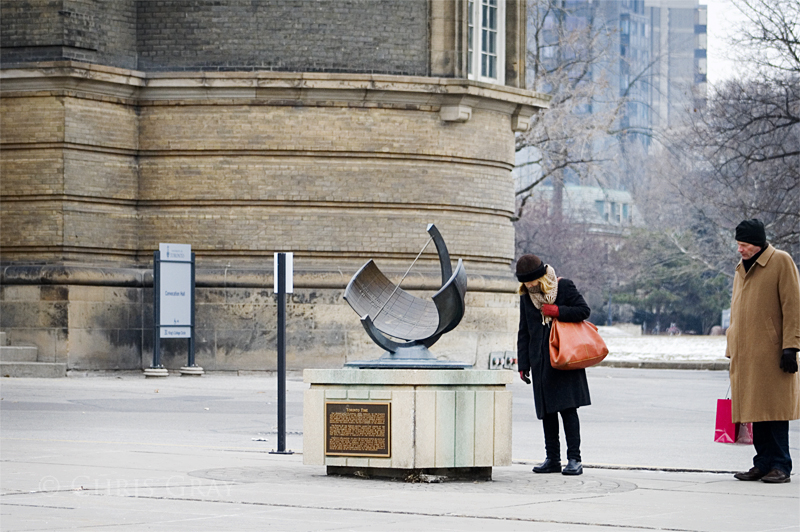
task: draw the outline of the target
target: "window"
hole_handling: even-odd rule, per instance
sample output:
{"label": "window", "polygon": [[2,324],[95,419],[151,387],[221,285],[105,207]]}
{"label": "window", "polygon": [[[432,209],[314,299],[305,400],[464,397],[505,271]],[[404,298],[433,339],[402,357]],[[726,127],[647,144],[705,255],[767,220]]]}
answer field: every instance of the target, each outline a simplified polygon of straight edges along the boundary
{"label": "window", "polygon": [[504,82],[505,44],[505,0],[469,0],[468,5],[468,78],[482,81],[495,82]]}
{"label": "window", "polygon": [[601,200],[595,200],[595,207],[599,215],[605,219],[606,208],[605,207],[605,201]]}

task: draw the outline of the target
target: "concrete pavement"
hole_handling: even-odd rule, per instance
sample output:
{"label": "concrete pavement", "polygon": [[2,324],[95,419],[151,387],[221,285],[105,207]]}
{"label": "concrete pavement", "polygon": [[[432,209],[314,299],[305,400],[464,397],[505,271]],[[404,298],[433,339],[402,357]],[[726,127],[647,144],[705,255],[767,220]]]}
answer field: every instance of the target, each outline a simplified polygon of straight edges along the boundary
{"label": "concrete pavement", "polygon": [[[727,372],[632,369],[600,367],[588,370],[593,406],[580,409],[585,469],[583,476],[534,475],[529,468],[543,457],[541,426],[534,416],[530,389],[517,380],[514,385],[513,466],[494,469],[493,481],[428,484],[326,476],[323,467],[302,466],[302,456],[268,454],[276,445],[276,379],[274,375],[178,377],[154,380],[135,374],[79,376],[56,380],[0,379],[0,529],[4,531],[43,530],[153,530],[176,531],[225,530],[498,530],[639,530],[718,531],[800,530],[800,477],[783,486],[733,480],[730,472],[750,468],[753,448],[713,443],[714,403],[727,392]],[[306,386],[297,373],[288,378],[287,448],[302,451],[302,393]],[[800,426],[792,422],[790,440],[797,470]]]}

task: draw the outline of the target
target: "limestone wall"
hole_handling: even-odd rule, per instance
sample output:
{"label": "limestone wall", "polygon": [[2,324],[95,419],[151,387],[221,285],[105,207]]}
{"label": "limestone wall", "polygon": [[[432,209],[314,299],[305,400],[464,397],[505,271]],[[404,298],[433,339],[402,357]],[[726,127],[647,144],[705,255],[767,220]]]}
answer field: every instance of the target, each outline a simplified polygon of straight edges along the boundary
{"label": "limestone wall", "polygon": [[[437,224],[454,259],[463,258],[469,278],[466,320],[431,349],[440,356],[484,364],[489,352],[513,349],[516,314],[515,284],[507,266],[513,258],[512,191],[513,136],[546,101],[532,92],[462,80],[343,74],[200,73],[156,74],[71,63],[3,70],[2,109],[0,248],[2,259],[0,326],[12,341],[37,344],[43,354],[76,369],[131,369],[149,366],[152,349],[152,254],[160,242],[189,243],[197,256],[197,363],[211,370],[271,369],[275,362],[275,304],[272,289],[272,253],[294,251],[296,292],[289,301],[289,368],[336,367],[349,358],[361,359],[379,355],[341,295],[350,277],[370,257],[397,281],[427,241],[426,224]],[[435,249],[430,245],[402,286],[426,298],[440,286]],[[184,344],[167,345],[163,357],[168,368],[185,364]]]}

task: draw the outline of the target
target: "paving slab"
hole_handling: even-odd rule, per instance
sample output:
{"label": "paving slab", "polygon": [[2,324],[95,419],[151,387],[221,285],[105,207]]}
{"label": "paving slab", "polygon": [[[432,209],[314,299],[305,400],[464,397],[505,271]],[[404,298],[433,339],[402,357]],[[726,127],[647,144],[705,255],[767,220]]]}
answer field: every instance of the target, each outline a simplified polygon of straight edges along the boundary
{"label": "paving slab", "polygon": [[[782,485],[735,481],[730,472],[749,468],[753,448],[713,443],[714,404],[727,390],[725,372],[594,368],[588,372],[593,406],[580,409],[585,469],[584,476],[534,475],[529,469],[543,454],[541,425],[535,418],[529,387],[514,383],[513,466],[494,469],[492,482],[407,483],[396,481],[327,476],[324,467],[302,465],[302,392],[307,388],[299,374],[290,374],[287,384],[287,447],[299,453],[290,455],[268,454],[276,445],[276,376],[207,375],[199,378],[174,377],[153,381],[136,374],[100,375],[53,380],[0,379],[0,527],[3,531],[72,530],[112,531],[307,530],[406,531],[410,529],[476,531],[496,530],[569,531],[598,530],[755,531],[800,529],[800,477]],[[792,454],[797,459],[799,439],[797,422],[790,423]]]}

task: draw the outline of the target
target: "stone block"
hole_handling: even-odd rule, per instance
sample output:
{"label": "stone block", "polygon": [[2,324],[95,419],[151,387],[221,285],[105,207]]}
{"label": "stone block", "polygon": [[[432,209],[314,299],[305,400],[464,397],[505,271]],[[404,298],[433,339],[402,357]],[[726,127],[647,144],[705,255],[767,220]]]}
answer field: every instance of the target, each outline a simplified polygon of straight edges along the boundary
{"label": "stone block", "polygon": [[347,400],[348,390],[345,388],[336,388],[334,389],[325,389],[325,400]]}
{"label": "stone block", "polygon": [[325,465],[325,457],[324,450],[325,439],[324,431],[319,428],[324,427],[325,419],[324,407],[326,390],[310,389],[304,390],[303,417],[303,463],[307,465]]}
{"label": "stone block", "polygon": [[0,328],[7,330],[23,328],[69,328],[69,306],[66,301],[46,302],[38,302],[38,288],[36,301],[25,301],[15,300],[3,302],[0,314]]}
{"label": "stone block", "polygon": [[20,346],[0,345],[0,361],[7,362],[37,362],[38,348],[29,346]]}
{"label": "stone block", "polygon": [[512,392],[508,391],[495,391],[494,436],[494,465],[511,465],[512,457],[512,418],[511,414],[512,410]]}
{"label": "stone block", "polygon": [[501,392],[485,391],[475,391],[475,420],[476,418],[474,441],[474,466],[479,467],[489,467],[494,465],[494,453],[495,413],[494,402],[495,394]]}
{"label": "stone block", "polygon": [[416,392],[416,402],[415,407],[416,425],[415,466],[419,468],[431,468],[436,467],[436,451],[437,435],[436,412],[437,392],[433,389],[421,389]]}
{"label": "stone block", "polygon": [[2,285],[0,288],[0,294],[2,297],[0,301],[4,308],[7,303],[15,301],[28,302],[40,300],[40,286],[24,285]]}
{"label": "stone block", "polygon": [[[129,357],[121,356],[121,352],[125,351],[125,346],[119,346],[118,329],[80,329],[72,328],[70,334],[69,369],[80,370],[99,370],[108,369],[117,370],[138,369],[138,367],[124,367],[122,361]],[[127,347],[133,352],[138,360],[139,355],[137,346],[134,344]]]}
{"label": "stone block", "polygon": [[390,400],[392,397],[392,391],[389,389],[372,389],[370,391],[369,398],[372,400]]}
{"label": "stone block", "polygon": [[[347,457],[346,462],[346,466],[350,467],[359,468],[365,468],[370,466],[370,458],[359,458]],[[333,464],[328,464],[331,465]]]}
{"label": "stone block", "polygon": [[370,390],[367,388],[352,388],[347,391],[347,400],[368,400],[370,397]]}
{"label": "stone block", "polygon": [[455,397],[454,464],[455,467],[470,467],[474,465],[475,445],[475,433],[477,420],[475,414],[475,391],[471,390],[460,390],[455,393]]}
{"label": "stone block", "polygon": [[407,469],[415,467],[415,446],[418,439],[415,435],[415,391],[410,387],[401,387],[392,392],[391,407],[392,432],[391,437],[391,456],[390,467],[400,469]]}
{"label": "stone block", "polygon": [[66,364],[56,363],[30,362],[0,362],[0,376],[4,377],[21,378],[60,378],[66,376]]}
{"label": "stone block", "polygon": [[436,431],[435,468],[448,468],[456,466],[455,448],[456,444],[455,424],[456,418],[456,391],[436,391],[436,404],[434,424]]}
{"label": "stone block", "polygon": [[[253,329],[236,330],[228,329],[217,329],[215,335],[215,342],[214,349],[216,366],[218,370],[261,369],[271,369],[277,367],[277,352],[276,335],[274,331],[268,331]],[[291,367],[288,363],[288,354],[287,357],[287,366]]]}

